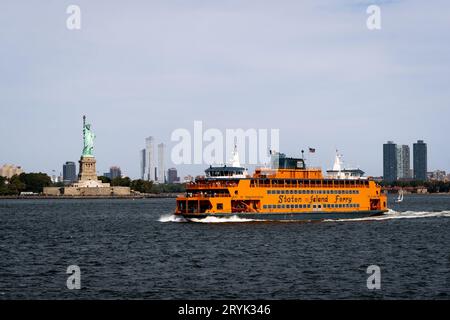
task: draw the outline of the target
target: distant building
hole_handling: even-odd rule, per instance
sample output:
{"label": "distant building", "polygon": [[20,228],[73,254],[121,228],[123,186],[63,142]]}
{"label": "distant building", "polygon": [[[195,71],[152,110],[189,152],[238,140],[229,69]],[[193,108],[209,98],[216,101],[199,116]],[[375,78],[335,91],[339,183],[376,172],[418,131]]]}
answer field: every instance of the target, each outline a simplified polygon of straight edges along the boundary
{"label": "distant building", "polygon": [[15,175],[19,175],[24,172],[20,166],[17,166],[9,164],[6,164],[1,167],[0,168],[0,176],[5,177],[9,179],[13,176]]}
{"label": "distant building", "polygon": [[397,178],[398,180],[405,179],[409,179],[411,178],[410,171],[410,149],[408,145],[397,145],[396,149],[397,155],[397,160],[396,158],[397,166]]}
{"label": "distant building", "polygon": [[111,180],[117,178],[121,178],[122,176],[121,170],[120,167],[116,166],[112,166],[111,168],[110,166],[110,178]]}
{"label": "distant building", "polygon": [[435,170],[435,171],[427,173],[427,179],[433,181],[447,181],[447,176],[445,171],[441,170]]}
{"label": "distant building", "polygon": [[140,152],[140,178],[143,180],[147,179],[146,178],[145,174],[146,170],[146,149],[142,149]]}
{"label": "distant building", "polygon": [[75,162],[68,161],[64,164],[63,165],[63,180],[64,184],[70,184],[77,181],[77,177],[76,166]]}
{"label": "distant building", "polygon": [[414,179],[416,180],[425,181],[427,178],[427,144],[422,140],[418,140],[418,142],[413,144],[413,165]]}
{"label": "distant building", "polygon": [[111,179],[111,173],[110,172],[106,172],[102,174],[104,175],[103,176],[107,178]]}
{"label": "distant building", "polygon": [[184,183],[192,182],[194,181],[194,177],[190,175],[188,175],[184,177],[183,180]]}
{"label": "distant building", "polygon": [[150,137],[146,138],[146,162],[145,160],[146,168],[146,173],[145,171],[146,180],[152,181],[156,181],[156,170],[155,161],[154,142],[154,138],[150,136]]}
{"label": "distant building", "polygon": [[383,144],[383,180],[387,182],[392,182],[397,180],[397,148],[395,143],[391,141],[389,141],[385,144]]}
{"label": "distant building", "polygon": [[179,183],[180,181],[180,179],[177,174],[177,169],[175,168],[170,168],[169,167],[167,176],[168,178],[168,183]]}
{"label": "distant building", "polygon": [[165,183],[165,161],[164,157],[165,153],[165,147],[164,143],[160,143],[159,145],[158,143],[158,160],[157,177],[157,181],[160,183]]}

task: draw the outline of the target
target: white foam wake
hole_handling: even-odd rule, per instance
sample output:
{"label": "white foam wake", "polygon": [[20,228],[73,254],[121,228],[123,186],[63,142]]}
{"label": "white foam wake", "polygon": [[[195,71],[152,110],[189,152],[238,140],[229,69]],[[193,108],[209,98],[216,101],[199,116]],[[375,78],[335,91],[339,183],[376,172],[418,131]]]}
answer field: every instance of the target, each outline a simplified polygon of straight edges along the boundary
{"label": "white foam wake", "polygon": [[228,217],[217,217],[209,216],[201,219],[191,218],[193,219],[189,219],[194,222],[205,223],[229,223],[248,222],[261,221],[265,221],[267,220],[257,219],[242,218],[235,215]]}
{"label": "white foam wake", "polygon": [[242,218],[235,215],[228,217],[219,217],[209,216],[204,218],[198,219],[200,218],[191,218],[188,220],[182,217],[172,214],[162,215],[158,220],[160,222],[189,222],[208,223],[233,223],[246,222],[261,221],[265,221],[267,220],[258,219],[254,219]]}
{"label": "white foam wake", "polygon": [[428,211],[409,211],[399,212],[391,209],[383,215],[379,216],[368,217],[362,218],[336,219],[338,220],[328,219],[324,220],[325,222],[348,221],[365,221],[380,220],[403,219],[427,218],[432,217],[450,217],[450,211],[426,212]]}
{"label": "white foam wake", "polygon": [[173,214],[165,214],[167,215],[163,215],[157,220],[160,222],[186,222],[188,221],[184,218],[180,216],[177,216]]}
{"label": "white foam wake", "polygon": [[[390,209],[385,215],[361,218],[332,219],[326,219],[322,222],[334,222],[357,221],[375,221],[380,220],[403,219],[425,218],[434,217],[450,217],[450,211],[426,212],[428,211],[408,211],[400,212]],[[161,215],[158,221],[163,222],[185,222],[208,223],[231,223],[254,222],[268,222],[272,220],[260,219],[252,219],[239,217],[235,215],[227,217],[219,217],[209,216],[201,219],[197,218],[186,219],[180,216],[172,214]],[[300,220],[281,220],[278,222],[300,222]]]}

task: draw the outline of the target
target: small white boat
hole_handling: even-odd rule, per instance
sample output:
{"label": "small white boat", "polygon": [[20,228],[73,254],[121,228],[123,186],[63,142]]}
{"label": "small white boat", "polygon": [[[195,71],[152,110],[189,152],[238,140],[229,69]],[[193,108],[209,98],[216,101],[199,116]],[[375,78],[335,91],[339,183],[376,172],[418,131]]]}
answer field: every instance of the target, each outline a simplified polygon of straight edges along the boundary
{"label": "small white boat", "polygon": [[396,202],[398,203],[403,201],[403,190],[399,190],[399,194],[397,199]]}

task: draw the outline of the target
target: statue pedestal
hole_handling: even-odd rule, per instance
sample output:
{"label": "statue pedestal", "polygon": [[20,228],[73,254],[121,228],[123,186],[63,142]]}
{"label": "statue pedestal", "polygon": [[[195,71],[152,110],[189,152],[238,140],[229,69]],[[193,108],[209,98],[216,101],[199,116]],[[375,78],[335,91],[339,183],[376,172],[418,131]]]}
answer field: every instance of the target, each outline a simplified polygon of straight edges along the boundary
{"label": "statue pedestal", "polygon": [[79,165],[80,171],[78,177],[78,182],[71,185],[79,188],[97,188],[110,187],[110,183],[103,183],[97,178],[96,169],[96,161],[95,157],[91,156],[82,156],[79,161]]}
{"label": "statue pedestal", "polygon": [[95,157],[90,157],[82,156],[79,161],[79,169],[80,167],[78,178],[79,182],[84,181],[88,181],[90,180],[97,181],[96,166],[96,161]]}

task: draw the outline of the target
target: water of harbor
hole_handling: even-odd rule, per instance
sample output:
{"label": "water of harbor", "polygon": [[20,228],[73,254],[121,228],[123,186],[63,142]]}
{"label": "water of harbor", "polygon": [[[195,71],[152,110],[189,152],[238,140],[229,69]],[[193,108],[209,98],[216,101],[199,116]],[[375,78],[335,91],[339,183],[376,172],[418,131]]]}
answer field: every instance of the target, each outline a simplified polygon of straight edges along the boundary
{"label": "water of harbor", "polygon": [[[403,203],[395,203],[394,198],[390,199],[391,211],[384,217],[363,219],[355,221],[330,221],[307,223],[238,221],[240,219],[205,221],[201,223],[185,223],[171,216],[176,199],[99,200],[0,200],[0,299],[381,299],[450,299],[450,195],[405,195]],[[68,265],[78,265],[81,271],[81,290],[69,290],[66,285]],[[378,265],[381,271],[381,289],[369,290],[366,284],[369,276],[366,272],[368,265]]]}

